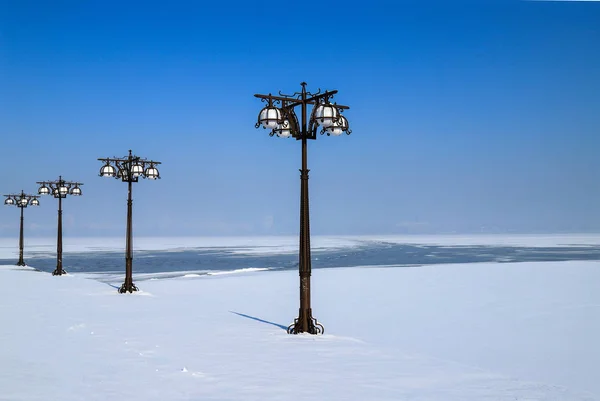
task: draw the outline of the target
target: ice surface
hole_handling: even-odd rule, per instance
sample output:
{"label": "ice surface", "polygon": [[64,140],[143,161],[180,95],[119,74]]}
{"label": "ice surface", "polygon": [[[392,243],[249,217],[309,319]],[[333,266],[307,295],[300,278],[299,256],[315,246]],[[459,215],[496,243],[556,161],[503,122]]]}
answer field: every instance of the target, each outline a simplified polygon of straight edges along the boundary
{"label": "ice surface", "polygon": [[141,282],[142,294],[120,295],[110,286],[75,275],[53,277],[49,274],[6,266],[0,267],[0,400],[26,401],[55,399],[65,401],[121,399],[141,400],[408,400],[431,401],[597,400],[600,393],[598,377],[600,325],[600,262],[548,262],[540,263],[443,265],[414,268],[324,269],[313,271],[313,313],[326,327],[325,336],[287,335],[283,329],[297,313],[298,279],[297,271],[276,271],[253,274],[188,277]]}
{"label": "ice surface", "polygon": [[[511,246],[534,247],[587,246],[593,245],[600,246],[600,234],[499,235],[480,235],[394,235],[372,236],[313,236],[311,240],[312,251],[342,249],[348,249],[375,242],[386,242],[398,244],[457,246],[467,245]],[[298,236],[253,237],[134,237],[134,251],[177,251],[190,249],[219,250],[226,248],[231,252],[248,255],[258,255],[298,253]],[[124,252],[125,238],[113,237],[88,237],[70,238],[63,238],[63,252],[88,252],[93,251]],[[31,238],[25,237],[26,254],[33,252],[38,256],[56,254],[56,238]],[[9,259],[18,255],[18,237],[13,238],[0,238],[0,259]]]}
{"label": "ice surface", "polygon": [[[178,251],[190,249],[215,250],[229,249],[232,253],[249,254],[264,254],[297,253],[298,247],[298,237],[277,236],[275,237],[134,237],[134,251],[169,251],[167,250]],[[124,252],[125,238],[109,237],[79,237],[79,238],[63,238],[63,252],[84,252],[95,251]],[[347,248],[360,244],[360,238],[328,237],[313,237],[311,245],[313,250]],[[54,255],[56,251],[56,238],[35,238],[25,238],[26,253],[33,252],[39,255]],[[0,259],[8,259],[18,254],[18,238],[0,238]]]}
{"label": "ice surface", "polygon": [[468,246],[473,245],[496,246],[535,247],[545,247],[582,246],[596,246],[600,245],[600,234],[484,234],[462,235],[449,234],[447,235],[393,235],[371,236],[349,236],[344,238],[350,240],[386,242],[401,244],[437,245],[448,246]]}

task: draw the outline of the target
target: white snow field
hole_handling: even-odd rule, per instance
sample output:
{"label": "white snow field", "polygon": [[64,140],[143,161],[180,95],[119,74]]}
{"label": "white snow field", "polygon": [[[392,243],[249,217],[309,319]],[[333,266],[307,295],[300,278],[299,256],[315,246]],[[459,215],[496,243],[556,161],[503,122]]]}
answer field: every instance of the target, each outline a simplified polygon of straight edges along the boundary
{"label": "white snow field", "polygon": [[109,285],[71,274],[61,277],[14,266],[0,266],[0,401],[163,400],[341,400],[482,401],[600,400],[600,261],[497,264],[438,265],[414,268],[351,268],[313,270],[313,314],[325,325],[325,336],[289,335],[283,330],[298,313],[298,274],[292,271],[261,272],[142,281],[140,293],[121,295]]}

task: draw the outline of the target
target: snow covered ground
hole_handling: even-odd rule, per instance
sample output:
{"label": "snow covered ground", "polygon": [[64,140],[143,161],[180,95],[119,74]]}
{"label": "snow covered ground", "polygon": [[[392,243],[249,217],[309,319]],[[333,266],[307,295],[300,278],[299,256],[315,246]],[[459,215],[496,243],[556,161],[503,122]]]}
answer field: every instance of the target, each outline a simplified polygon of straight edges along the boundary
{"label": "snow covered ground", "polygon": [[55,400],[68,401],[120,399],[135,400],[367,400],[472,401],[600,400],[600,291],[600,261],[497,264],[438,265],[414,268],[355,268],[319,269],[313,272],[313,312],[326,328],[325,336],[289,335],[283,330],[297,314],[298,278],[296,271],[258,272],[158,280],[140,282],[141,293],[120,296],[114,287],[75,275],[59,277],[13,266],[0,266],[0,400]]}

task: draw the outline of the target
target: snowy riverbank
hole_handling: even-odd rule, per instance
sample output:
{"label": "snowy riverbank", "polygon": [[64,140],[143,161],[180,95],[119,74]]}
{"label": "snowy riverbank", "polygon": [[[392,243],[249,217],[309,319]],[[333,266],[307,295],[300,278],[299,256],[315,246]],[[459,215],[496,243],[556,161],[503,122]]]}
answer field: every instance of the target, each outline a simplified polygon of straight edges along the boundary
{"label": "snowy riverbank", "polygon": [[600,292],[600,262],[577,262],[441,265],[412,268],[368,268],[320,269],[313,272],[313,312],[326,328],[325,336],[289,335],[283,330],[297,314],[297,272],[284,271],[143,281],[140,294],[120,295],[111,286],[74,275],[60,277],[10,266],[0,266],[0,400],[107,400],[115,397],[131,400],[282,400],[286,399],[474,401],[555,400],[559,401],[600,399],[600,385],[596,377],[600,360]]}

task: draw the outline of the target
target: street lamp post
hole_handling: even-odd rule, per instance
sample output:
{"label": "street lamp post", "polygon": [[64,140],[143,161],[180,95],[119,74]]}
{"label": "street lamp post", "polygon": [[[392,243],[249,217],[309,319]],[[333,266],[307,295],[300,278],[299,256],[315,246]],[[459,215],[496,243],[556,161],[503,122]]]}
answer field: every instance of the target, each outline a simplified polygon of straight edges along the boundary
{"label": "street lamp post", "polygon": [[[311,260],[310,237],[308,184],[309,172],[307,165],[307,140],[316,139],[319,126],[322,134],[338,136],[344,133],[351,134],[348,121],[341,113],[350,107],[329,103],[338,90],[321,92],[320,89],[314,94],[306,91],[306,82],[301,82],[301,92],[297,92],[292,95],[285,95],[279,92],[279,96],[255,94],[255,96],[268,104],[260,111],[255,128],[262,127],[271,130],[270,136],[276,135],[284,138],[293,137],[297,140],[301,140],[302,148],[302,167],[300,171],[301,187],[300,210],[299,261],[300,291],[300,305],[298,318],[288,328],[288,333],[293,334],[303,333],[318,334],[324,333],[324,327],[312,315],[310,295]],[[295,111],[296,106],[301,108],[301,119],[299,124]],[[312,110],[308,119],[308,105],[312,105]]]}
{"label": "street lamp post", "polygon": [[160,179],[159,171],[156,166],[161,162],[144,159],[134,155],[130,149],[128,156],[123,158],[99,158],[98,160],[104,163],[100,170],[100,177],[114,177],[128,183],[127,219],[126,238],[125,265],[125,281],[119,289],[119,293],[133,292],[139,289],[133,284],[132,272],[133,249],[132,240],[132,183],[138,182],[139,177],[150,179]]}
{"label": "street lamp post", "polygon": [[62,275],[68,273],[63,269],[62,252],[62,199],[67,197],[67,195],[81,196],[82,192],[80,187],[84,183],[63,180],[61,175],[58,180],[50,181],[41,181],[36,183],[41,185],[38,190],[38,194],[43,195],[51,195],[58,199],[58,212],[57,235],[57,266],[51,275]]}
{"label": "street lamp post", "polygon": [[20,225],[19,248],[19,259],[16,266],[27,266],[23,259],[24,239],[24,214],[23,210],[29,205],[34,206],[39,206],[38,196],[25,194],[22,190],[20,194],[14,194],[4,195],[6,198],[4,202],[5,205],[12,205],[16,206],[20,208]]}

